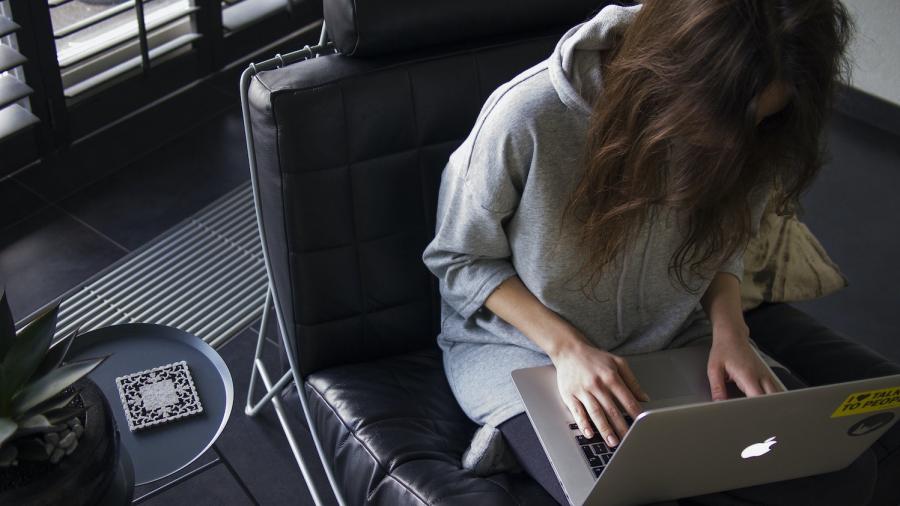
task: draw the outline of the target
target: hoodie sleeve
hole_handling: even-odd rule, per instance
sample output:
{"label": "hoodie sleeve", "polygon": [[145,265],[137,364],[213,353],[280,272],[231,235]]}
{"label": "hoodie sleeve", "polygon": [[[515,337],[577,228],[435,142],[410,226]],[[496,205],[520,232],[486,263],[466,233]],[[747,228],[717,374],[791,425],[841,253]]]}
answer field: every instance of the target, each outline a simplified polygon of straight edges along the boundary
{"label": "hoodie sleeve", "polygon": [[[751,238],[756,236],[759,230],[763,214],[766,208],[770,198],[770,192],[768,187],[759,187],[752,191],[749,196],[751,208]],[[741,282],[743,281],[744,266],[743,258],[746,247],[740,249],[720,267],[719,272],[724,272],[732,274]]]}
{"label": "hoodie sleeve", "polygon": [[467,319],[483,306],[484,302],[499,284],[516,273],[511,261],[511,251],[505,228],[518,206],[522,189],[531,163],[533,148],[531,133],[508,101],[488,99],[475,127],[463,144],[452,154],[442,176],[438,200],[435,237],[423,252],[423,262],[438,279],[441,297],[461,315]]}

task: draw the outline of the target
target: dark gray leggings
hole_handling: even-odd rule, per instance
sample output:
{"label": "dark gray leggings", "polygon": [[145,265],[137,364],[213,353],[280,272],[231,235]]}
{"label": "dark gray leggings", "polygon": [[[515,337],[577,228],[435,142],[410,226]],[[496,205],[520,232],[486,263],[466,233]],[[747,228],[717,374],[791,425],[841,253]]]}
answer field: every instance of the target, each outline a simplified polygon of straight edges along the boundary
{"label": "dark gray leggings", "polygon": [[[848,506],[858,504],[893,506],[900,504],[900,423],[898,423],[847,468],[830,473],[772,483],[679,500],[677,504],[695,504],[715,506],[757,504],[794,506],[799,505],[825,505]],[[499,426],[505,440],[525,471],[561,504],[567,504],[565,496],[527,416],[523,413],[508,420]],[[773,368],[775,372],[789,390],[805,387],[802,382],[783,368]]]}

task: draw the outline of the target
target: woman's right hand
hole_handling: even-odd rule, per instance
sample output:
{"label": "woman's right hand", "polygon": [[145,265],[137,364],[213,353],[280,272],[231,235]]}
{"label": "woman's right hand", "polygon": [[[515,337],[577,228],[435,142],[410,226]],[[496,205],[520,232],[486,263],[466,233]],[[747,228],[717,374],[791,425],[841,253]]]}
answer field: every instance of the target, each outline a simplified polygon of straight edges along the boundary
{"label": "woman's right hand", "polygon": [[619,406],[634,420],[642,410],[639,401],[648,401],[649,397],[643,391],[626,361],[620,357],[602,350],[579,338],[574,345],[560,350],[551,357],[556,368],[559,393],[585,437],[591,438],[595,435],[590,423],[596,428],[610,447],[617,446],[629,428],[621,413]]}
{"label": "woman's right hand", "polygon": [[497,316],[515,327],[541,348],[551,359],[556,367],[559,392],[582,432],[588,438],[594,437],[591,420],[610,446],[616,446],[628,429],[617,403],[635,420],[641,410],[638,400],[649,400],[638,384],[637,380],[624,359],[599,349],[592,345],[580,331],[537,299],[517,276],[512,276],[500,284],[487,298],[484,305]]}

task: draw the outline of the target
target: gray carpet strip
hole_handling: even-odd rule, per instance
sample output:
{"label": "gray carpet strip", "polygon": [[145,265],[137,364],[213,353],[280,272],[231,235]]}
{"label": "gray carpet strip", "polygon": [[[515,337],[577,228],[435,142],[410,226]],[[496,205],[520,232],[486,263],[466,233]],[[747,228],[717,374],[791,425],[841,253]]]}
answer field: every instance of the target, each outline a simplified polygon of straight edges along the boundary
{"label": "gray carpet strip", "polygon": [[61,305],[57,335],[63,335],[78,327],[82,332],[110,325],[141,322],[162,324],[178,328],[198,336],[213,346],[221,345],[260,317],[267,287],[266,275],[254,210],[251,186],[247,183],[228,194],[119,262],[112,268],[91,279],[64,299]]}

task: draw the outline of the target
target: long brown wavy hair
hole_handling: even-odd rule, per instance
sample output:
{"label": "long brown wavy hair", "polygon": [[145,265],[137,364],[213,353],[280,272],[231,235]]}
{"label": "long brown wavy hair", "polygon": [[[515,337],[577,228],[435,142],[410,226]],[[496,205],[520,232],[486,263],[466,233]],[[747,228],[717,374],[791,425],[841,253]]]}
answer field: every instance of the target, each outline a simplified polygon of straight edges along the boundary
{"label": "long brown wavy hair", "polygon": [[[671,259],[668,272],[686,289],[692,291],[685,279],[685,266],[694,274],[708,273],[745,246],[752,232],[748,195],[756,186],[766,184],[777,191],[777,210],[782,215],[798,209],[800,193],[809,186],[824,160],[822,133],[837,84],[847,79],[850,70],[845,53],[852,26],[848,13],[838,0],[646,0],[613,49],[603,56],[603,82],[593,107],[586,143],[585,171],[563,212],[563,220],[575,216],[586,258],[580,272],[585,292],[597,285],[600,276],[632,242],[657,205],[681,210],[686,218],[686,237]],[[772,83],[781,83],[791,92],[787,106],[756,125],[759,95]]]}

